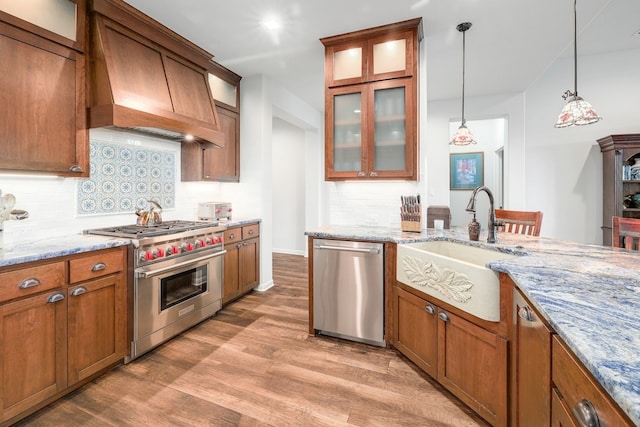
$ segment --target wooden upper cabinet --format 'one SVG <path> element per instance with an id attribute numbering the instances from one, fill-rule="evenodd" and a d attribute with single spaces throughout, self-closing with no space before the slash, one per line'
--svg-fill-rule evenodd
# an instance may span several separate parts
<path id="1" fill-rule="evenodd" d="M 204 181 L 239 182 L 240 178 L 240 76 L 230 70 L 215 62 L 211 61 L 208 71 L 208 82 L 217 110 L 220 129 L 224 135 L 224 147 L 212 147 L 199 144 L 182 144 L 182 173 L 181 177 L 182 181 Z"/>
<path id="2" fill-rule="evenodd" d="M 410 77 L 417 75 L 418 57 L 417 51 L 419 43 L 422 38 L 421 18 L 330 37 L 322 38 L 321 42 L 325 45 L 325 82 L 327 87 L 331 87 L 362 83 L 393 78 Z"/>
<path id="3" fill-rule="evenodd" d="M 86 6 L 86 0 L 41 0 L 37 2 L 29 1 L 3 1 L 0 5 L 0 20 L 54 42 L 81 52 L 85 52 Z"/>
<path id="4" fill-rule="evenodd" d="M 88 135 L 86 130 L 85 95 L 85 56 L 74 50 L 3 22 L 0 22 L 0 169 L 7 170 L 46 172 L 66 176 L 89 176 Z"/>
<path id="5" fill-rule="evenodd" d="M 321 39 L 325 49 L 325 180 L 350 180 L 393 179 L 418 180 L 418 49 L 422 35 L 421 18 Z"/>

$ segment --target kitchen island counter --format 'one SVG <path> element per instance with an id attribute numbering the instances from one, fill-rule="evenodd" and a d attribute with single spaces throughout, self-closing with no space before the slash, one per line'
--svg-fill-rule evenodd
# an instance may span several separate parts
<path id="1" fill-rule="evenodd" d="M 541 314 L 634 423 L 640 426 L 640 315 L 640 254 L 602 246 L 506 233 L 498 233 L 498 243 L 486 244 L 486 231 L 477 242 L 470 242 L 465 227 L 441 231 L 430 229 L 418 233 L 404 232 L 392 227 L 328 226 L 304 233 L 309 237 L 387 242 L 400 244 L 432 240 L 447 240 L 479 247 L 491 248 L 520 256 L 488 263 L 488 267 L 496 271 L 507 273 Z"/>

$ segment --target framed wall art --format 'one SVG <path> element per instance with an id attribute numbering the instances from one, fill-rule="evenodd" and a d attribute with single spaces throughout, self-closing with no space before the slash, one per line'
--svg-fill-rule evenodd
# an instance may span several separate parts
<path id="1" fill-rule="evenodd" d="M 450 153 L 450 190 L 471 190 L 483 185 L 484 179 L 484 163 L 483 152 L 475 152 L 471 153 Z"/>

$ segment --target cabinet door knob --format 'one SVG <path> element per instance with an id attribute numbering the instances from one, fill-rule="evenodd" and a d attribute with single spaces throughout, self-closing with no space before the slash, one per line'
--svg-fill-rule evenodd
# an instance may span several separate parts
<path id="1" fill-rule="evenodd" d="M 91 271 L 95 271 L 93 272 L 104 270 L 107 268 L 106 264 L 102 262 L 99 262 L 92 266 Z"/>
<path id="2" fill-rule="evenodd" d="M 536 320 L 535 316 L 534 316 L 532 311 L 528 306 L 524 306 L 519 309 L 518 314 L 521 318 L 529 322 L 532 322 Z"/>
<path id="3" fill-rule="evenodd" d="M 47 298 L 47 302 L 49 303 L 53 303 L 64 300 L 65 299 L 65 295 L 63 293 L 59 292 L 58 292 L 51 295 Z"/>
<path id="4" fill-rule="evenodd" d="M 72 290 L 70 294 L 72 296 L 78 296 L 86 293 L 87 291 L 87 289 L 85 287 L 81 286 Z"/>
<path id="5" fill-rule="evenodd" d="M 578 422 L 581 427 L 600 427 L 600 424 L 596 409 L 590 401 L 586 399 L 582 399 L 581 401 L 576 404 L 572 410 L 573 414 L 577 418 Z"/>
<path id="6" fill-rule="evenodd" d="M 38 286 L 42 283 L 36 278 L 27 278 L 22 281 L 18 286 L 18 288 L 23 289 L 31 288 L 32 287 Z"/>
<path id="7" fill-rule="evenodd" d="M 427 313 L 432 315 L 435 314 L 435 307 L 433 305 L 429 304 L 424 307 L 424 311 L 428 312 Z"/>
<path id="8" fill-rule="evenodd" d="M 69 168 L 69 172 L 76 173 L 82 173 L 83 171 L 82 167 L 81 167 L 78 165 L 73 165 Z"/>
<path id="9" fill-rule="evenodd" d="M 438 313 L 438 318 L 444 321 L 444 322 L 448 322 L 450 319 L 447 313 L 442 311 Z"/>
<path id="10" fill-rule="evenodd" d="M 249 235 L 253 235 L 254 234 L 254 230 L 249 230 L 248 233 Z"/>

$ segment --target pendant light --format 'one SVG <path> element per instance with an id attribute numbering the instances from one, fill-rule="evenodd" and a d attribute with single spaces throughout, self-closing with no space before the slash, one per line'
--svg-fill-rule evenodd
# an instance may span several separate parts
<path id="1" fill-rule="evenodd" d="M 577 86 L 577 17 L 576 6 L 577 0 L 574 0 L 574 92 L 568 90 L 563 94 L 562 98 L 568 101 L 560 113 L 554 127 L 559 128 L 568 127 L 576 125 L 586 125 L 594 123 L 602 119 L 588 102 L 578 95 Z"/>
<path id="2" fill-rule="evenodd" d="M 476 144 L 472 134 L 466 126 L 466 121 L 464 117 L 464 91 L 465 69 L 465 32 L 473 25 L 469 22 L 465 22 L 457 25 L 456 29 L 462 33 L 463 37 L 463 56 L 462 79 L 462 117 L 461 124 L 450 143 L 452 145 L 464 146 L 465 145 Z"/>

